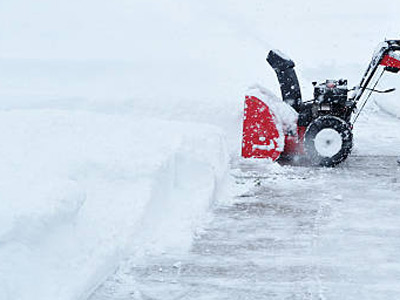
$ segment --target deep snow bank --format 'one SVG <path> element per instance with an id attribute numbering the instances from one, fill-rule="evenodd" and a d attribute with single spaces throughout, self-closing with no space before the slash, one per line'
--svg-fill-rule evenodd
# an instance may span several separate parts
<path id="1" fill-rule="evenodd" d="M 222 134 L 216 127 L 138 118 L 129 115 L 121 116 L 106 115 L 98 113 L 38 110 L 0 112 L 0 121 L 2 146 L 0 150 L 0 299 L 77 299 L 83 296 L 110 272 L 122 257 L 135 251 L 165 251 L 170 247 L 177 249 L 189 245 L 194 228 L 214 199 L 224 174 L 227 161 Z"/>

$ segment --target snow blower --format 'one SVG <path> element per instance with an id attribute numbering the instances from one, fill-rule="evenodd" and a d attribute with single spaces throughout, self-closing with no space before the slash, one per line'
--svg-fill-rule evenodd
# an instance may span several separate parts
<path id="1" fill-rule="evenodd" d="M 303 102 L 298 80 L 294 69 L 295 65 L 293 61 L 277 50 L 271 50 L 267 57 L 267 61 L 275 71 L 279 81 L 282 97 L 281 103 L 297 112 L 296 128 L 283 125 L 276 110 L 267 98 L 264 93 L 251 93 L 246 96 L 245 105 L 243 127 L 242 156 L 246 158 L 268 158 L 274 161 L 284 157 L 291 159 L 304 159 L 313 165 L 332 167 L 345 160 L 351 152 L 353 144 L 352 128 L 373 92 L 382 93 L 394 92 L 394 88 L 382 91 L 376 89 L 378 83 L 385 72 L 399 73 L 400 67 L 400 40 L 389 40 L 380 44 L 360 82 L 356 87 L 349 89 L 347 80 L 327 80 L 322 83 L 313 82 L 314 90 L 313 100 Z"/>

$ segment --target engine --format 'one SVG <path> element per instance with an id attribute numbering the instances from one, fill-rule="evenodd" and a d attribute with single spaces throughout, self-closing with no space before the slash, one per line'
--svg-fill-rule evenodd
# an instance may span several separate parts
<path id="1" fill-rule="evenodd" d="M 333 105 L 339 105 L 344 106 L 347 99 L 348 91 L 347 84 L 347 80 L 342 80 L 335 81 L 337 80 L 325 80 L 327 81 L 318 85 L 314 81 L 314 99 L 318 101 L 320 105 L 321 110 L 331 109 L 330 107 Z"/>
<path id="2" fill-rule="evenodd" d="M 299 114 L 299 126 L 307 126 L 314 120 L 321 116 L 330 115 L 338 117 L 348 122 L 350 121 L 351 116 L 356 104 L 354 100 L 348 97 L 348 93 L 347 80 L 339 79 L 341 80 L 326 80 L 325 82 L 318 84 L 313 81 L 314 89 L 313 100 L 305 102 L 304 103 Z"/>
<path id="3" fill-rule="evenodd" d="M 336 116 L 344 120 L 349 121 L 350 117 L 355 105 L 355 103 L 348 98 L 348 93 L 347 80 L 339 79 L 341 80 L 326 80 L 324 83 L 318 84 L 315 82 L 313 83 L 314 87 L 314 96 L 313 107 L 312 107 L 314 118 L 320 116 L 327 115 L 327 114 L 331 115 Z"/>

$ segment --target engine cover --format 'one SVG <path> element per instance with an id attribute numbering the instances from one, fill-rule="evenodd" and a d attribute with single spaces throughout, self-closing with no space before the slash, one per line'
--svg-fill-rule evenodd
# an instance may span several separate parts
<path id="1" fill-rule="evenodd" d="M 314 99 L 318 101 L 323 108 L 323 104 L 337 104 L 345 106 L 347 99 L 348 95 L 347 80 L 339 79 L 341 80 L 326 80 L 326 82 L 319 84 L 320 85 L 315 84 L 314 89 Z"/>

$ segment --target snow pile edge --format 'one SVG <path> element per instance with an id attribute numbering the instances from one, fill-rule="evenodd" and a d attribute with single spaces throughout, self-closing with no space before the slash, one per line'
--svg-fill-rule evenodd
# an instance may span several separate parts
<path id="1" fill-rule="evenodd" d="M 44 110 L 35 112 L 23 111 L 1 112 L 0 124 L 10 129 L 0 134 L 4 144 L 0 151 L 1 178 L 0 193 L 2 197 L 1 209 L 0 252 L 0 298 L 17 300 L 34 299 L 83 299 L 116 268 L 119 262 L 128 256 L 151 252 L 158 253 L 173 249 L 177 251 L 185 250 L 190 245 L 194 229 L 201 224 L 202 219 L 218 195 L 227 170 L 228 161 L 223 134 L 218 128 L 207 125 L 133 118 L 129 116 L 112 116 L 103 114 Z"/>

